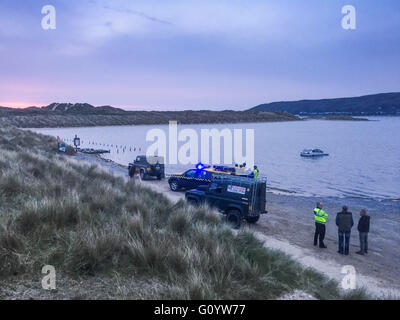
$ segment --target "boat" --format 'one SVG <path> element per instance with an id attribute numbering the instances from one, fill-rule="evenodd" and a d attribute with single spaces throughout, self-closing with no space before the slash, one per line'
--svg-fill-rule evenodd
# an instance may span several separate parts
<path id="1" fill-rule="evenodd" d="M 328 155 L 330 154 L 326 153 L 320 149 L 305 149 L 299 154 L 303 157 L 315 157 L 330 156 Z"/>

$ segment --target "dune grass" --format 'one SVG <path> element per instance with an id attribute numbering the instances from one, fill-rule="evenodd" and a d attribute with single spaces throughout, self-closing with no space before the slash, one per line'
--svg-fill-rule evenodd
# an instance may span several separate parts
<path id="1" fill-rule="evenodd" d="M 194 208 L 181 201 L 174 205 L 164 196 L 133 182 L 109 174 L 97 166 L 78 163 L 67 156 L 58 154 L 55 139 L 10 127 L 0 127 L 0 282 L 14 285 L 29 279 L 39 279 L 42 266 L 49 264 L 56 268 L 58 279 L 81 279 L 82 286 L 94 279 L 106 285 L 102 288 L 85 286 L 85 294 L 77 298 L 159 299 L 274 299 L 296 289 L 305 291 L 319 299 L 366 298 L 364 291 L 356 291 L 343 296 L 336 283 L 310 269 L 306 269 L 281 252 L 268 250 L 249 232 L 240 232 L 236 235 L 222 221 L 218 214 L 206 207 Z M 37 288 L 37 297 L 41 297 L 43 290 Z M 57 297 L 69 297 L 59 292 Z M 139 286 L 139 282 L 147 285 Z"/>

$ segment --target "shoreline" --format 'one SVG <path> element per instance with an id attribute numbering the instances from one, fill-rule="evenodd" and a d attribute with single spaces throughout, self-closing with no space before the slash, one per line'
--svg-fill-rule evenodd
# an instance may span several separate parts
<path id="1" fill-rule="evenodd" d="M 48 112 L 40 114 L 31 114 L 27 113 L 15 114 L 4 114 L 0 115 L 0 120 L 8 124 L 21 128 L 41 128 L 96 127 L 134 125 L 167 125 L 172 118 L 180 124 L 214 124 L 255 123 L 303 121 L 300 117 L 289 113 L 269 111 L 243 111 L 223 110 L 219 111 L 205 110 L 187 111 L 126 111 L 122 114 L 77 113 L 56 113 Z"/>
<path id="2" fill-rule="evenodd" d="M 268 179 L 267 182 L 267 194 L 269 193 L 275 195 L 286 196 L 290 196 L 302 198 L 310 198 L 314 199 L 318 198 L 325 199 L 330 199 L 340 201 L 346 201 L 347 199 L 350 201 L 354 200 L 367 201 L 374 201 L 378 202 L 383 203 L 387 202 L 392 203 L 400 202 L 400 198 L 376 198 L 370 197 L 364 196 L 366 197 L 358 196 L 360 197 L 352 196 L 341 196 L 343 197 L 335 196 L 329 196 L 309 195 L 301 194 L 295 191 L 290 190 L 276 187 L 268 186 Z M 108 162 L 127 170 L 128 166 L 119 163 L 111 159 L 103 158 L 101 154 L 97 155 L 94 155 L 103 161 Z M 167 178 L 171 173 L 166 173 Z M 399 210 L 400 212 L 400 207 Z"/>
<path id="3" fill-rule="evenodd" d="M 356 122 L 360 122 L 360 121 L 357 117 L 353 120 L 328 119 L 320 118 L 309 118 L 308 116 L 298 115 L 293 115 L 299 118 L 297 119 L 276 120 L 248 121 L 235 121 L 229 122 L 225 121 L 217 122 L 188 122 L 178 123 L 178 125 L 208 125 L 212 124 L 219 125 L 227 124 L 228 125 L 240 124 L 247 123 L 245 124 L 272 123 L 288 122 L 305 121 L 337 121 Z M 110 127 L 114 127 L 118 126 L 123 127 L 128 127 L 133 126 L 138 127 L 142 126 L 163 125 L 168 125 L 168 123 L 162 122 L 163 123 L 156 122 L 152 123 L 143 123 L 121 124 L 100 124 L 102 125 L 94 124 L 86 124 L 88 125 L 81 124 L 66 126 L 67 125 L 59 126 L 47 126 L 43 125 L 37 126 L 18 126 L 10 123 L 20 129 L 24 130 L 45 129 L 55 129 L 78 128 L 93 128 L 97 127 L 101 128 Z M 367 116 L 373 118 L 377 117 L 382 118 L 400 118 L 400 115 L 374 115 L 372 116 Z M 12 117 L 0 117 L 0 121 L 10 124 L 6 119 L 9 118 L 14 118 Z M 361 121 L 372 122 L 379 122 L 379 119 L 370 119 L 364 118 L 366 119 Z"/>
<path id="4" fill-rule="evenodd" d="M 57 126 L 48 126 L 26 127 L 22 127 L 14 125 L 18 128 L 23 130 L 38 129 L 55 129 L 78 128 L 92 128 L 97 127 L 101 128 L 110 127 L 128 127 L 133 126 L 137 127 L 142 126 L 154 126 L 156 125 L 167 126 L 170 124 L 164 122 L 160 123 L 156 123 L 123 124 L 111 124 L 97 125 L 98 124 L 89 125 L 91 124 L 85 125 Z M 279 120 L 257 121 L 250 121 L 216 122 L 178 122 L 178 125 L 209 125 L 213 124 L 218 125 L 222 125 L 227 124 L 225 125 L 246 124 L 271 123 L 289 122 L 302 121 L 306 121 L 301 119 L 295 120 Z M 320 119 L 312 119 L 315 120 L 322 120 Z"/>

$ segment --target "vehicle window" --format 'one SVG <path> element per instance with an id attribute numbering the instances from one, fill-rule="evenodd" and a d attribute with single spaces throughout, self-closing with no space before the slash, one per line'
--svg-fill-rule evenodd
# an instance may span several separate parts
<path id="1" fill-rule="evenodd" d="M 187 177 L 192 178 L 196 177 L 196 170 L 190 170 L 188 171 L 184 174 L 186 178 Z"/>
<path id="2" fill-rule="evenodd" d="M 137 157 L 136 160 L 138 162 L 140 162 L 141 158 L 139 157 Z"/>
<path id="3" fill-rule="evenodd" d="M 222 188 L 219 184 L 215 183 L 211 183 L 209 189 L 211 191 L 217 193 L 222 193 Z"/>
<path id="4" fill-rule="evenodd" d="M 205 171 L 201 171 L 199 175 L 199 178 L 204 179 L 209 179 L 210 174 L 208 173 L 210 172 Z"/>

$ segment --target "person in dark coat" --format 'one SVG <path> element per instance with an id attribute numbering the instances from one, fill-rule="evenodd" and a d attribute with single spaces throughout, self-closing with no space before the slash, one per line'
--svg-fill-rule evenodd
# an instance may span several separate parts
<path id="1" fill-rule="evenodd" d="M 370 216 L 368 216 L 365 209 L 360 210 L 360 218 L 358 223 L 358 227 L 360 242 L 360 251 L 356 252 L 358 254 L 363 255 L 368 253 L 368 235 L 370 227 Z"/>
<path id="2" fill-rule="evenodd" d="M 136 170 L 136 166 L 135 165 L 131 165 L 133 166 L 130 166 L 129 171 L 129 177 L 132 178 L 133 178 Z"/>
<path id="3" fill-rule="evenodd" d="M 354 224 L 352 213 L 348 211 L 348 207 L 347 206 L 343 206 L 342 211 L 337 214 L 336 220 L 336 224 L 338 227 L 339 246 L 338 253 L 346 255 L 350 254 L 349 253 L 350 240 L 351 230 Z"/>

